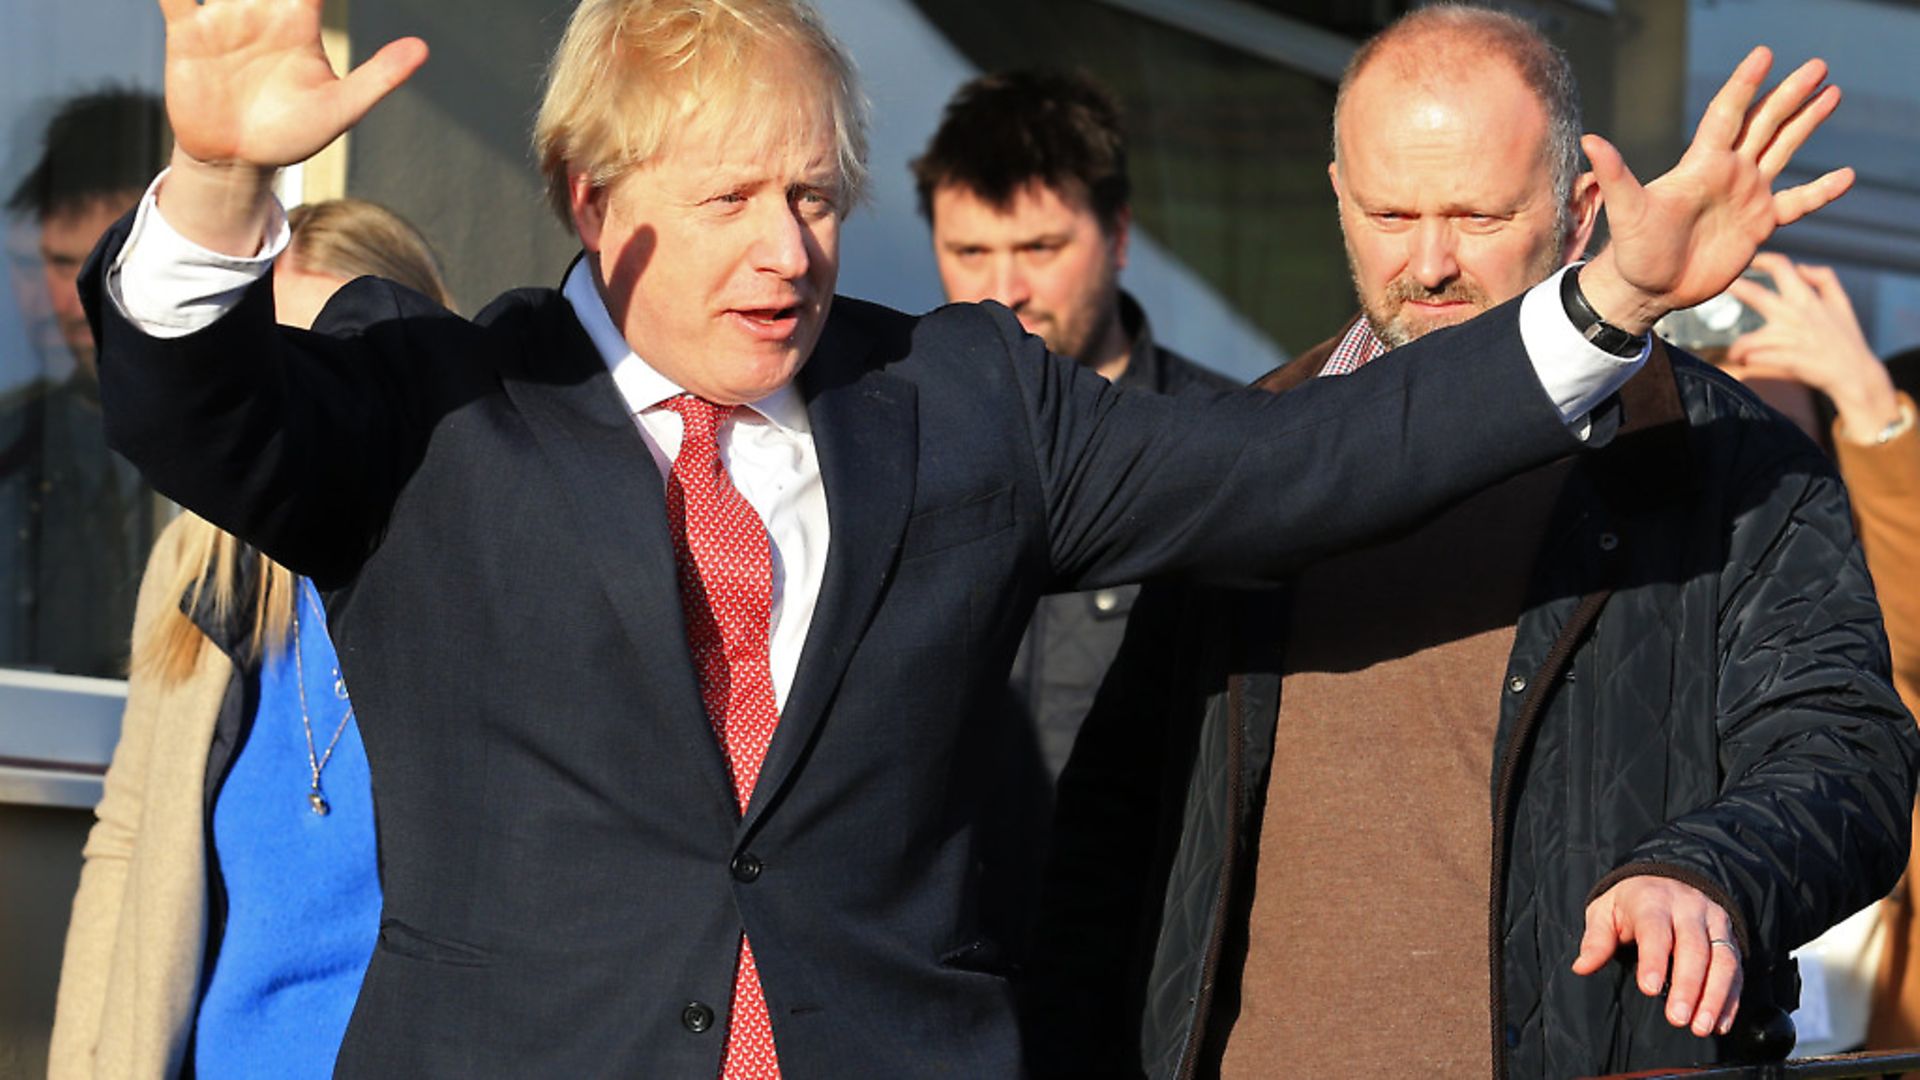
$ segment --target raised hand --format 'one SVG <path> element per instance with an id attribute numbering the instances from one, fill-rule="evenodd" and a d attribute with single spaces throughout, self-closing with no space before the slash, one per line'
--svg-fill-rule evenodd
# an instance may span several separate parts
<path id="1" fill-rule="evenodd" d="M 347 130 L 424 62 L 427 48 L 417 37 L 391 42 L 345 77 L 336 77 L 322 49 L 320 32 L 321 0 L 159 0 L 166 24 L 165 88 L 170 121 L 178 147 L 198 162 L 274 168 L 305 160 Z"/>
<path id="2" fill-rule="evenodd" d="M 1828 267 L 1797 265 L 1777 253 L 1762 253 L 1754 258 L 1752 267 L 1770 276 L 1778 291 L 1743 278 L 1733 282 L 1728 291 L 1767 320 L 1763 326 L 1736 339 L 1728 349 L 1728 367 L 1744 378 L 1791 379 L 1826 394 L 1835 403 L 1844 437 L 1867 444 L 1902 415 L 1900 401 L 1888 371 L 1871 350 L 1848 297 L 1834 272 Z"/>
<path id="3" fill-rule="evenodd" d="M 1840 103 L 1839 88 L 1822 84 L 1828 70 L 1820 59 L 1803 64 L 1756 104 L 1752 104 L 1772 63 L 1771 51 L 1761 46 L 1747 56 L 1709 105 L 1683 158 L 1671 171 L 1642 187 L 1610 142 L 1591 134 L 1582 141 L 1602 193 L 1612 239 L 1607 249 L 1581 272 L 1581 288 L 1604 318 L 1631 331 L 1644 332 L 1661 314 L 1698 304 L 1720 293 L 1738 276 L 1773 231 L 1837 199 L 1854 181 L 1851 168 L 1836 169 L 1809 183 L 1775 193 L 1773 183 L 1803 143 Z"/>
<path id="4" fill-rule="evenodd" d="M 175 137 L 174 171 L 161 190 L 161 211 L 171 225 L 206 246 L 236 254 L 251 254 L 257 247 L 273 170 L 308 158 L 352 126 L 425 61 L 426 45 L 415 37 L 391 42 L 343 78 L 335 75 L 321 47 L 321 0 L 158 0 L 166 25 L 165 89 L 169 118 Z"/>
<path id="5" fill-rule="evenodd" d="M 1571 970 L 1583 976 L 1600 971 L 1622 943 L 1637 945 L 1636 984 L 1646 996 L 1667 995 L 1666 1019 L 1672 1026 L 1688 1028 L 1695 1036 L 1728 1033 L 1737 1014 L 1744 974 L 1740 950 L 1728 912 L 1689 885 L 1663 877 L 1637 876 L 1622 880 L 1587 906 L 1585 935 Z"/>

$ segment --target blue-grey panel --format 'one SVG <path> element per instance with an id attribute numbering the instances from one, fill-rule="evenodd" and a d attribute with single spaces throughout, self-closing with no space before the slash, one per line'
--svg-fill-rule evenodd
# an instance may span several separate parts
<path id="1" fill-rule="evenodd" d="M 125 682 L 0 669 L 0 803 L 90 808 L 98 799 L 102 774 L 110 760 L 117 741 L 126 695 Z"/>

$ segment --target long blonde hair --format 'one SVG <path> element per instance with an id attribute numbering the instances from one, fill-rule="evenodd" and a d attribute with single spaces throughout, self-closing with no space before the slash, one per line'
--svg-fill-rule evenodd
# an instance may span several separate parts
<path id="1" fill-rule="evenodd" d="M 146 616 L 133 627 L 132 670 L 170 684 L 190 677 L 209 641 L 186 612 L 207 610 L 215 625 L 226 626 L 237 611 L 250 612 L 250 630 L 240 659 L 252 662 L 281 647 L 288 635 L 298 594 L 295 574 L 194 514 L 182 513 L 182 519 L 167 529 L 155 551 L 165 547 L 172 559 L 150 559 L 150 568 L 169 568 L 160 596 L 185 599 Z M 288 216 L 293 235 L 287 254 L 303 268 L 349 278 L 372 274 L 393 280 L 452 308 L 452 300 L 430 246 L 416 228 L 391 211 L 362 199 L 337 199 L 295 208 Z M 253 560 L 253 574 L 245 573 L 247 559 Z"/>
<path id="2" fill-rule="evenodd" d="M 168 528 L 155 554 L 168 547 L 173 558 L 149 560 L 154 572 L 165 566 L 170 572 L 159 595 L 175 601 L 142 616 L 133 629 L 132 666 L 134 673 L 173 683 L 190 678 L 204 649 L 213 646 L 186 612 L 208 609 L 216 625 L 226 626 L 236 609 L 252 612 L 251 627 L 240 659 L 251 661 L 280 646 L 287 639 L 297 594 L 297 578 L 287 568 L 245 547 L 236 538 L 195 515 L 184 511 L 180 519 Z M 254 572 L 245 595 L 241 593 L 245 559 L 252 559 Z"/>

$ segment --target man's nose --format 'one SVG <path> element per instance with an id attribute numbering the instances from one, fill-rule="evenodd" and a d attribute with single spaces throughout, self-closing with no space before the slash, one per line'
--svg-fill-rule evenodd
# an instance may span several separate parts
<path id="1" fill-rule="evenodd" d="M 810 265 L 809 234 L 796 208 L 785 202 L 769 202 L 760 224 L 754 254 L 756 269 L 774 274 L 786 280 L 797 280 L 804 277 Z"/>
<path id="2" fill-rule="evenodd" d="M 1020 266 L 1018 257 L 1008 256 L 998 261 L 993 272 L 990 298 L 1017 312 L 1031 300 L 1032 291 L 1026 270 Z"/>
<path id="3" fill-rule="evenodd" d="M 1452 227 L 1445 221 L 1438 218 L 1421 221 L 1414 234 L 1410 269 L 1414 278 L 1425 288 L 1437 290 L 1460 275 L 1456 255 L 1456 240 Z"/>

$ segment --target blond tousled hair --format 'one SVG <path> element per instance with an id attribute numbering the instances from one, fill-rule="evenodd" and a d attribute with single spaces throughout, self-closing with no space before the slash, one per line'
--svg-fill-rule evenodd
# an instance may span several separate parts
<path id="1" fill-rule="evenodd" d="M 768 87 L 766 54 L 772 49 L 807 63 L 818 77 L 833 123 L 843 211 L 856 204 L 864 192 L 867 148 L 867 110 L 851 60 L 805 0 L 582 0 L 572 15 L 547 72 L 545 91 L 534 129 L 533 146 L 554 211 L 571 226 L 570 174 L 583 174 L 595 188 L 606 188 L 662 151 L 676 131 L 701 110 L 720 110 L 729 131 L 744 139 L 771 139 L 817 123 L 820 100 L 754 92 Z"/>
<path id="2" fill-rule="evenodd" d="M 163 597 L 186 597 L 183 603 L 145 614 L 134 628 L 131 665 L 133 672 L 170 683 L 190 678 L 204 648 L 214 647 L 184 611 L 209 610 L 215 623 L 224 626 L 236 611 L 250 612 L 251 627 L 242 658 L 256 660 L 284 644 L 290 629 L 297 593 L 295 574 L 200 517 L 184 511 L 181 520 L 168 528 L 160 541 L 172 558 L 150 561 L 172 566 L 172 580 L 163 582 Z M 384 207 L 358 199 L 338 199 L 300 206 L 287 214 L 293 237 L 285 255 L 304 268 L 348 278 L 372 275 L 390 279 L 451 308 L 453 302 L 428 242 L 410 223 Z"/>

